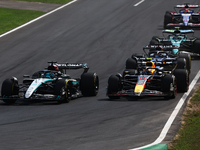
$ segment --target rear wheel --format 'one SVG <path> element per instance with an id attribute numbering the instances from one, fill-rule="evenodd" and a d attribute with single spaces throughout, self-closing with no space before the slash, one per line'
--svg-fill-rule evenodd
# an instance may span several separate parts
<path id="1" fill-rule="evenodd" d="M 193 52 L 199 54 L 200 54 L 200 40 L 196 40 L 195 42 L 194 40 L 193 47 Z"/>
<path id="2" fill-rule="evenodd" d="M 189 75 L 187 69 L 175 69 L 173 73 L 175 75 L 177 83 L 177 88 L 178 92 L 187 92 L 187 91 L 189 87 Z"/>
<path id="3" fill-rule="evenodd" d="M 151 45 L 158 45 L 159 43 L 159 41 L 155 39 L 153 39 L 148 43 Z"/>
<path id="4" fill-rule="evenodd" d="M 137 69 L 137 61 L 135 59 L 129 58 L 126 60 L 126 69 Z"/>
<path id="5" fill-rule="evenodd" d="M 185 58 L 178 58 L 177 60 L 177 64 L 176 69 L 186 69 L 186 62 Z"/>
<path id="6" fill-rule="evenodd" d="M 71 98 L 70 94 L 70 90 L 68 84 L 65 80 L 59 80 L 56 82 L 54 94 L 57 95 L 58 95 L 58 103 L 66 103 L 70 102 L 70 98 Z"/>
<path id="7" fill-rule="evenodd" d="M 169 28 L 167 25 L 170 23 L 172 23 L 172 16 L 170 12 L 168 11 L 166 11 L 164 18 L 164 28 Z"/>
<path id="8" fill-rule="evenodd" d="M 81 75 L 81 77 L 80 88 L 83 95 L 84 96 L 96 96 L 98 94 L 99 84 L 99 78 L 97 74 L 95 73 L 85 73 Z"/>
<path id="9" fill-rule="evenodd" d="M 109 96 L 109 94 L 117 94 L 117 92 L 121 90 L 121 82 L 119 77 L 115 75 L 111 75 L 108 80 L 107 94 L 110 99 L 118 99 L 121 97 L 119 96 Z"/>
<path id="10" fill-rule="evenodd" d="M 159 38 L 159 36 L 154 36 L 153 35 L 152 40 L 158 40 Z"/>
<path id="11" fill-rule="evenodd" d="M 126 75 L 134 75 L 136 73 L 135 69 L 125 69 L 123 72 L 123 77 Z"/>
<path id="12" fill-rule="evenodd" d="M 148 43 L 151 45 L 155 45 L 159 44 L 159 40 L 158 42 L 159 37 L 157 36 L 153 36 L 150 42 Z"/>
<path id="13" fill-rule="evenodd" d="M 133 55 L 132 53 L 132 58 L 135 59 L 135 57 L 138 58 L 144 58 L 146 56 L 142 53 L 134 53 Z"/>
<path id="14" fill-rule="evenodd" d="M 180 55 L 179 53 L 179 58 L 184 58 L 186 61 L 186 69 L 187 69 L 189 74 L 190 74 L 191 68 L 191 56 L 190 55 L 185 53 L 181 53 Z"/>
<path id="15" fill-rule="evenodd" d="M 161 87 L 163 92 L 169 93 L 166 97 L 167 99 L 171 99 L 175 98 L 175 97 L 177 93 L 177 88 L 176 81 L 174 76 L 170 74 L 168 74 L 164 76 L 161 81 Z"/>
<path id="16" fill-rule="evenodd" d="M 7 79 L 2 83 L 1 94 L 3 98 L 9 97 L 8 98 L 14 95 L 18 95 L 19 91 L 18 81 L 14 79 Z M 16 102 L 16 99 L 4 99 L 3 101 L 8 104 L 12 104 Z"/>

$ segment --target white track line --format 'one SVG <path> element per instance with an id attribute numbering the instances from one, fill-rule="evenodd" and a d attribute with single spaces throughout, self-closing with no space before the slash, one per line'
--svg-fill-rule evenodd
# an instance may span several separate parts
<path id="1" fill-rule="evenodd" d="M 71 4 L 77 1 L 78 0 L 74 0 L 64 5 L 62 5 L 62 6 L 55 9 L 41 16 L 26 23 L 22 25 L 7 32 L 1 35 L 0 34 L 0 38 L 13 32 L 26 26 L 40 19 L 53 13 Z"/>
<path id="2" fill-rule="evenodd" d="M 152 143 L 148 145 L 142 147 L 131 149 L 129 150 L 137 150 L 142 149 L 158 144 L 162 142 L 166 136 L 168 131 L 177 115 L 187 98 L 191 91 L 192 90 L 199 79 L 200 77 L 200 69 L 191 83 L 187 92 L 185 93 L 184 94 L 180 100 L 179 101 L 177 105 L 169 118 L 161 132 L 158 138 Z"/>
<path id="3" fill-rule="evenodd" d="M 141 0 L 141 1 L 135 4 L 134 6 L 137 6 L 146 0 Z"/>

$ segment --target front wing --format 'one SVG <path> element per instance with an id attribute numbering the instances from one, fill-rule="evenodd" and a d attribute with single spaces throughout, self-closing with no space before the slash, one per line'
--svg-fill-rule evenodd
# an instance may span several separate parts
<path id="1" fill-rule="evenodd" d="M 188 25 L 184 25 L 183 23 L 170 23 L 166 25 L 168 26 L 166 27 L 200 27 L 200 23 L 188 23 Z"/>
<path id="2" fill-rule="evenodd" d="M 108 94 L 106 95 L 109 96 L 128 96 L 137 97 L 150 96 L 165 97 L 169 95 L 169 93 L 159 91 L 155 90 L 152 90 L 144 89 L 143 92 L 139 93 L 135 93 L 134 90 L 135 89 L 130 89 L 128 90 L 123 90 L 116 93 Z"/>
<path id="3" fill-rule="evenodd" d="M 26 98 L 23 96 L 15 95 L 3 97 L 0 97 L 1 100 L 10 100 L 14 99 L 19 100 L 50 100 L 55 101 L 60 99 L 60 96 L 59 95 L 45 94 L 33 94 L 30 98 Z"/>

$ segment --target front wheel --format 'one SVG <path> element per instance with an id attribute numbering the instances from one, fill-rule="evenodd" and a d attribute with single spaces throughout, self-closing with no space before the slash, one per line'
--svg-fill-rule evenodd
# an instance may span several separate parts
<path id="1" fill-rule="evenodd" d="M 177 83 L 177 88 L 178 92 L 187 92 L 189 87 L 189 74 L 187 70 L 188 69 L 175 69 L 173 73 L 175 75 Z"/>
<path id="2" fill-rule="evenodd" d="M 70 102 L 70 90 L 68 86 L 68 82 L 67 82 L 64 80 L 58 80 L 55 85 L 55 89 L 54 94 L 57 95 L 58 103 L 66 103 Z"/>
<path id="3" fill-rule="evenodd" d="M 119 96 L 113 96 L 113 94 L 117 94 L 117 92 L 121 90 L 121 82 L 119 77 L 115 75 L 111 75 L 108 80 L 107 94 L 110 99 L 118 99 L 121 97 Z M 111 94 L 112 94 L 112 96 L 108 95 Z"/>
<path id="4" fill-rule="evenodd" d="M 161 81 L 161 87 L 163 92 L 167 92 L 169 94 L 165 97 L 168 99 L 174 99 L 177 93 L 177 87 L 176 83 L 175 76 L 171 75 L 172 74 L 168 74 L 164 76 Z"/>
<path id="5" fill-rule="evenodd" d="M 196 40 L 195 42 L 194 40 L 193 47 L 193 52 L 199 54 L 200 54 L 200 40 Z"/>
<path id="6" fill-rule="evenodd" d="M 166 11 L 164 18 L 164 28 L 168 28 L 167 24 L 168 25 L 170 23 L 172 23 L 172 16 L 170 12 L 168 11 Z"/>
<path id="7" fill-rule="evenodd" d="M 14 95 L 18 95 L 19 91 L 19 88 L 17 79 L 11 78 L 13 79 L 8 79 L 4 80 L 3 84 L 2 82 L 1 94 L 3 98 L 9 97 L 8 98 L 13 96 Z M 16 99 L 4 99 L 3 101 L 8 104 L 12 104 L 16 102 Z"/>

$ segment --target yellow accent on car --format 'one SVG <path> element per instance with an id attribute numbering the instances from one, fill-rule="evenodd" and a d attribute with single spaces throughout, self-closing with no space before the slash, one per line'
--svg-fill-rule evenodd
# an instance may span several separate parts
<path id="1" fill-rule="evenodd" d="M 141 93 L 144 89 L 144 85 L 138 85 L 136 84 L 134 92 L 137 93 Z"/>
<path id="2" fill-rule="evenodd" d="M 69 81 L 70 80 L 67 80 L 65 86 L 65 90 L 67 89 L 67 85 Z M 67 90 L 66 93 L 66 97 L 69 102 L 68 98 L 68 95 Z"/>
<path id="3" fill-rule="evenodd" d="M 152 60 L 152 58 L 147 58 L 147 60 Z"/>

